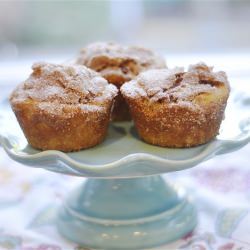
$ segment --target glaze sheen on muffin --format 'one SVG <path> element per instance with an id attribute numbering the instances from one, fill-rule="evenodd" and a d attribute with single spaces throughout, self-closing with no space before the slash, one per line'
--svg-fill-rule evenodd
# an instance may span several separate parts
<path id="1" fill-rule="evenodd" d="M 94 146 L 102 141 L 105 137 L 110 116 L 113 100 L 117 93 L 117 88 L 110 84 L 96 72 L 81 65 L 64 65 L 44 63 L 35 63 L 32 68 L 33 72 L 28 79 L 18 86 L 13 92 L 10 97 L 10 103 L 20 125 L 30 145 L 38 149 L 46 150 L 51 149 L 65 151 L 65 152 L 74 151 Z"/>
<path id="2" fill-rule="evenodd" d="M 156 68 L 165 68 L 166 66 L 164 59 L 158 56 L 150 50 L 148 49 L 136 46 L 123 46 L 116 43 L 108 43 L 100 42 L 98 43 L 93 43 L 82 49 L 76 61 L 77 65 L 78 64 L 84 65 L 100 73 L 108 82 L 113 84 L 120 88 L 121 85 L 128 81 L 135 78 L 139 73 L 144 71 L 148 69 Z M 112 119 L 116 121 L 129 120 L 131 119 L 128 107 L 122 96 L 123 95 L 118 94 L 115 101 L 114 108 L 112 115 Z"/>
<path id="3" fill-rule="evenodd" d="M 124 84 L 120 90 L 128 104 L 138 132 L 141 138 L 146 142 L 156 145 L 170 147 L 189 147 L 206 143 L 218 134 L 221 122 L 224 116 L 224 112 L 229 95 L 230 89 L 226 74 L 221 71 L 217 72 L 213 72 L 213 68 L 202 63 L 190 66 L 187 72 L 182 68 L 151 70 L 141 73 L 136 79 Z"/>

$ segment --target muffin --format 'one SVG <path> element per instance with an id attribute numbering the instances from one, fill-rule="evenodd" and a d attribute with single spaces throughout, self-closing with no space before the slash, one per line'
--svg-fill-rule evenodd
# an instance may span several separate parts
<path id="1" fill-rule="evenodd" d="M 213 72 L 213 68 L 203 63 L 199 63 L 189 67 L 186 73 L 183 68 L 165 69 L 151 70 L 141 73 L 136 79 L 124 84 L 121 88 L 121 92 L 128 104 L 137 130 L 141 138 L 148 143 L 165 147 L 178 147 L 178 148 L 195 146 L 206 143 L 217 135 L 222 121 L 230 90 L 229 84 L 225 72 Z"/>
<path id="2" fill-rule="evenodd" d="M 84 65 L 98 72 L 110 83 L 116 85 L 119 90 L 122 84 L 135 78 L 139 73 L 144 71 L 148 69 L 159 68 L 165 68 L 166 66 L 164 59 L 160 57 L 155 54 L 150 50 L 145 48 L 134 46 L 124 46 L 114 43 L 93 43 L 82 49 L 76 61 L 77 65 L 78 64 Z M 112 114 L 112 120 L 116 121 L 120 121 L 131 120 L 128 107 L 125 101 L 119 92 L 115 100 L 114 108 Z"/>
<path id="3" fill-rule="evenodd" d="M 36 63 L 32 66 L 33 71 L 29 78 L 17 87 L 10 96 L 10 100 L 11 106 L 24 133 L 30 145 L 35 148 L 43 150 L 60 150 L 66 152 L 75 151 L 95 146 L 104 140 L 110 118 L 112 103 L 117 93 L 117 89 L 114 85 L 110 84 L 96 72 L 81 65 L 64 65 L 45 63 Z"/>

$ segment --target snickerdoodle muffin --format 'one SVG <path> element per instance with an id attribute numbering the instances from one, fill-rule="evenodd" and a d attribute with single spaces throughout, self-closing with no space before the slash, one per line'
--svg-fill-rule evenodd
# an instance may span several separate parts
<path id="1" fill-rule="evenodd" d="M 35 63 L 32 68 L 33 72 L 28 79 L 18 86 L 13 92 L 10 97 L 10 103 L 20 125 L 30 145 L 38 149 L 47 150 L 76 151 L 94 146 L 102 141 L 105 137 L 110 117 L 111 109 L 114 98 L 117 93 L 117 88 L 110 84 L 96 72 L 81 65 L 63 65 L 44 63 Z"/>
<path id="2" fill-rule="evenodd" d="M 214 72 L 212 67 L 209 67 L 203 63 L 190 66 L 186 73 L 183 68 L 151 70 L 141 73 L 136 79 L 124 84 L 121 88 L 121 92 L 129 105 L 130 109 L 135 125 L 140 136 L 145 142 L 156 145 L 170 147 L 189 147 L 205 143 L 215 137 L 218 133 L 221 122 L 223 118 L 225 109 L 229 95 L 230 89 L 226 74 L 222 71 Z"/>
<path id="3" fill-rule="evenodd" d="M 77 65 L 78 64 L 84 65 L 100 73 L 108 82 L 113 84 L 120 88 L 122 84 L 135 78 L 139 73 L 149 69 L 165 68 L 166 66 L 164 59 L 160 57 L 150 50 L 145 48 L 134 46 L 123 46 L 119 44 L 115 43 L 108 43 L 100 42 L 98 43 L 93 43 L 89 45 L 82 49 L 76 61 Z M 125 101 L 120 93 L 119 93 L 116 98 L 112 115 L 112 120 L 117 121 L 131 120 L 128 107 Z"/>

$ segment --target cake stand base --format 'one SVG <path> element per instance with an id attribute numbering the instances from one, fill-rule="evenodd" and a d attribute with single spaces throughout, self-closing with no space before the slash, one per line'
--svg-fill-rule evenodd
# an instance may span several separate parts
<path id="1" fill-rule="evenodd" d="M 60 209 L 58 215 L 57 224 L 59 232 L 64 236 L 82 246 L 98 249 L 141 249 L 150 248 L 176 240 L 184 236 L 195 228 L 197 220 L 197 214 L 195 209 L 185 196 L 180 188 L 176 188 L 169 184 L 161 176 L 154 176 L 150 177 L 129 179 L 91 179 L 86 181 L 83 186 L 75 190 L 68 198 Z"/>

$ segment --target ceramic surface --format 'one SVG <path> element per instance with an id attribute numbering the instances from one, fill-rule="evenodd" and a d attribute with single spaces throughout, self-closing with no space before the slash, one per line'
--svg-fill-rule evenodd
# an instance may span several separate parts
<path id="1" fill-rule="evenodd" d="M 185 169 L 196 165 L 217 155 L 235 151 L 242 147 L 250 141 L 250 97 L 240 93 L 235 93 L 231 95 L 226 114 L 226 118 L 222 124 L 220 134 L 217 138 L 206 144 L 196 147 L 185 149 L 173 149 L 160 147 L 147 144 L 140 140 L 132 123 L 115 123 L 110 125 L 107 138 L 103 143 L 93 148 L 73 153 L 65 153 L 53 150 L 43 151 L 39 151 L 34 149 L 28 145 L 10 108 L 7 100 L 1 102 L 0 107 L 0 142 L 7 153 L 14 160 L 29 166 L 45 168 L 52 171 L 87 177 L 114 178 L 122 178 L 152 175 Z"/>
<path id="2" fill-rule="evenodd" d="M 101 179 L 91 179 L 85 182 L 82 186 L 71 193 L 61 208 L 58 215 L 57 224 L 60 233 L 69 239 L 81 245 L 96 249 L 142 249 L 154 247 L 177 239 L 184 236 L 194 229 L 197 222 L 197 214 L 194 207 L 185 196 L 183 190 L 168 184 L 159 176 L 129 179 L 115 179 L 111 180 Z"/>

